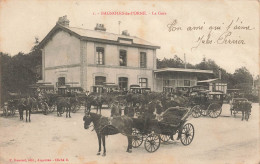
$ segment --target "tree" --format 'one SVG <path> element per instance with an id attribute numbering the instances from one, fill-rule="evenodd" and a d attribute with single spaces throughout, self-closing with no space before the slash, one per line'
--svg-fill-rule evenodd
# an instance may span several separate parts
<path id="1" fill-rule="evenodd" d="M 246 67 L 242 67 L 240 68 L 235 70 L 234 74 L 233 75 L 233 80 L 235 88 L 238 88 L 243 90 L 247 92 L 250 92 L 252 88 L 253 82 L 253 77 L 247 69 Z"/>
<path id="2" fill-rule="evenodd" d="M 1 79 L 0 86 L 0 106 L 5 100 L 6 102 L 7 98 L 6 96 L 9 88 L 10 88 L 10 84 L 9 81 L 11 81 L 10 78 L 12 64 L 11 66 L 11 56 L 8 54 L 0 52 L 0 68 L 0 81 Z"/>
<path id="3" fill-rule="evenodd" d="M 170 68 L 184 68 L 184 62 L 176 55 L 175 54 L 174 58 L 169 58 L 171 59 L 164 58 L 163 60 L 157 59 L 157 67 L 158 69 L 163 68 L 169 67 Z"/>
<path id="4" fill-rule="evenodd" d="M 29 85 L 36 83 L 38 79 L 36 68 L 40 65 L 42 64 L 41 57 L 41 51 L 37 48 L 39 43 L 36 37 L 35 43 L 30 53 L 26 54 L 22 52 L 20 52 L 16 55 L 12 57 L 10 55 L 0 52 L 0 56 L 1 72 L 0 71 L 1 79 L 1 103 L 2 103 L 8 99 L 8 92 L 17 92 L 26 93 Z"/>

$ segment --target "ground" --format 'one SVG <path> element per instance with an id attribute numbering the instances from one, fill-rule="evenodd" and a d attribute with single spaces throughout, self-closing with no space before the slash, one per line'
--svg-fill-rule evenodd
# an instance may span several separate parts
<path id="1" fill-rule="evenodd" d="M 98 141 L 95 132 L 91 129 L 85 130 L 83 126 L 83 109 L 74 114 L 72 112 L 72 118 L 66 118 L 63 113 L 63 117 L 57 117 L 56 113 L 45 115 L 38 113 L 31 116 L 32 122 L 28 123 L 19 120 L 18 114 L 14 117 L 7 117 L 9 118 L 0 117 L 0 163 L 47 163 L 45 164 L 54 163 L 62 164 L 69 163 L 75 163 L 79 164 L 88 163 L 180 163 L 184 164 L 191 163 L 250 163 L 254 164 L 259 162 L 259 104 L 253 104 L 252 113 L 249 121 L 241 121 L 241 114 L 238 114 L 236 118 L 230 116 L 229 105 L 224 103 L 222 113 L 220 117 L 216 118 L 205 117 L 195 118 L 190 117 L 188 121 L 194 125 L 195 129 L 195 134 L 194 139 L 191 144 L 184 147 L 180 141 L 176 141 L 165 144 L 161 144 L 160 148 L 154 153 L 148 153 L 142 144 L 139 148 L 133 149 L 132 153 L 126 153 L 127 142 L 127 138 L 120 134 L 106 137 L 107 153 L 106 157 L 96 155 L 98 148 Z M 108 116 L 111 111 L 108 109 L 103 109 L 102 114 Z"/>

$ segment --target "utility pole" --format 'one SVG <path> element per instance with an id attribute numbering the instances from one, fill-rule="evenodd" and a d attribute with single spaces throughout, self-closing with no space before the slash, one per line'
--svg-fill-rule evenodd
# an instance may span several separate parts
<path id="1" fill-rule="evenodd" d="M 186 56 L 184 52 L 184 64 L 186 70 Z"/>
<path id="2" fill-rule="evenodd" d="M 119 36 L 120 34 L 120 27 L 121 21 L 118 21 L 119 29 Z"/>

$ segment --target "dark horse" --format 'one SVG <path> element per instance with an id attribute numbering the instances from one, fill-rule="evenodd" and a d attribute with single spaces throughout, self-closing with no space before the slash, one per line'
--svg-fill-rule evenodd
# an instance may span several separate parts
<path id="1" fill-rule="evenodd" d="M 77 98 L 75 97 L 58 97 L 56 102 L 57 106 L 57 116 L 61 116 L 64 110 L 66 110 L 66 119 L 67 117 L 71 118 L 71 114 L 70 116 L 72 106 L 76 104 L 77 102 Z"/>
<path id="2" fill-rule="evenodd" d="M 104 100 L 103 96 L 99 95 L 90 95 L 88 96 L 87 96 L 86 100 L 85 109 L 85 113 L 90 112 L 91 108 L 91 106 L 96 106 L 96 113 L 98 113 L 98 109 L 100 114 L 101 114 L 101 112 L 102 106 L 105 100 Z"/>
<path id="3" fill-rule="evenodd" d="M 28 118 L 29 122 L 31 122 L 30 115 L 31 115 L 32 103 L 33 101 L 31 97 L 26 97 L 28 98 L 21 98 L 18 103 L 18 108 L 20 119 L 21 120 L 23 120 L 23 111 L 26 110 L 26 123 L 27 121 L 27 117 L 30 117 Z"/>
<path id="4" fill-rule="evenodd" d="M 91 122 L 93 122 L 94 128 L 96 132 L 98 138 L 99 148 L 97 155 L 100 155 L 101 149 L 101 140 L 103 143 L 103 156 L 107 155 L 106 154 L 105 137 L 107 135 L 112 135 L 120 133 L 127 136 L 128 140 L 128 143 L 127 152 L 131 153 L 132 151 L 132 134 L 133 120 L 129 117 L 125 116 L 109 118 L 98 114 L 89 112 L 88 114 L 83 117 L 84 124 L 84 128 L 87 129 L 88 129 Z"/>

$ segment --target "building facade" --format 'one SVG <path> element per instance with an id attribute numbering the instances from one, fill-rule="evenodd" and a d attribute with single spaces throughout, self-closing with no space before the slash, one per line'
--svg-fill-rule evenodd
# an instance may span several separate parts
<path id="1" fill-rule="evenodd" d="M 73 87 L 80 87 L 85 90 L 94 91 L 96 87 L 105 83 L 113 83 L 118 85 L 120 89 L 129 89 L 129 86 L 133 84 L 138 84 L 142 87 L 148 87 L 154 90 L 154 78 L 153 72 L 156 68 L 156 49 L 161 48 L 135 36 L 131 36 L 125 31 L 120 35 L 106 32 L 104 25 L 98 23 L 94 30 L 90 30 L 72 27 L 69 27 L 69 20 L 65 17 L 61 17 L 54 28 L 50 31 L 40 44 L 42 52 L 42 82 L 49 82 L 56 87 L 64 85 L 69 85 Z"/>
<path id="2" fill-rule="evenodd" d="M 160 47 L 142 39 L 134 36 L 130 36 L 127 31 L 123 31 L 121 35 L 106 32 L 106 28 L 103 24 L 99 24 L 92 30 L 73 27 L 69 27 L 69 21 L 66 16 L 62 16 L 58 21 L 54 27 L 40 43 L 39 46 L 42 51 L 42 79 L 40 83 L 47 83 L 52 85 L 56 88 L 62 86 L 69 86 L 75 88 L 80 88 L 86 91 L 97 92 L 107 83 L 117 85 L 121 89 L 128 90 L 131 85 L 138 85 L 144 88 L 150 88 L 152 91 L 161 92 L 165 90 L 165 88 L 188 87 L 197 85 L 197 74 L 211 74 L 214 72 L 207 70 L 202 70 L 178 68 L 169 68 L 157 69 L 156 52 Z"/>
<path id="3" fill-rule="evenodd" d="M 172 89 L 174 90 L 181 87 L 181 88 L 185 89 L 185 87 L 188 89 L 190 87 L 196 86 L 198 81 L 197 76 L 198 78 L 198 74 L 204 74 L 213 75 L 213 71 L 209 70 L 188 69 L 182 68 L 161 68 L 163 69 L 158 69 L 154 71 L 155 83 L 155 91 L 159 92 L 166 91 L 171 91 Z"/>

